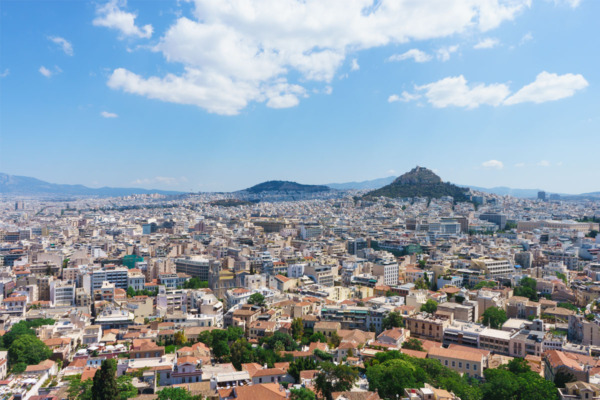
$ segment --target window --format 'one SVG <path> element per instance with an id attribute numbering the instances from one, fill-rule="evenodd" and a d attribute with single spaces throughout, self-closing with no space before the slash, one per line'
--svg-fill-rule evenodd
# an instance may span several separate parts
<path id="1" fill-rule="evenodd" d="M 455 361 L 452 361 L 452 367 L 455 367 Z"/>

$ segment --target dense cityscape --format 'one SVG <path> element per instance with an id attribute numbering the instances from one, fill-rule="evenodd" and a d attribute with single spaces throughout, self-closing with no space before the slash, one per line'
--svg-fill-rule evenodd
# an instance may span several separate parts
<path id="1" fill-rule="evenodd" d="M 550 200 L 544 191 L 535 199 L 521 199 L 461 189 L 461 203 L 449 196 L 415 197 L 375 197 L 366 190 L 332 190 L 286 182 L 268 182 L 243 192 L 226 194 L 137 195 L 115 198 L 3 198 L 0 207 L 1 312 L 0 395 L 2 399 L 94 399 L 98 398 L 185 399 L 434 399 L 591 399 L 600 397 L 600 313 L 596 314 L 600 291 L 599 202 Z M 412 187 L 429 188 L 445 185 L 433 172 L 419 166 L 390 184 L 404 193 Z"/>
<path id="2" fill-rule="evenodd" d="M 600 144 L 599 0 L 0 0 L 0 400 L 600 400 L 600 185 L 597 151 Z"/>

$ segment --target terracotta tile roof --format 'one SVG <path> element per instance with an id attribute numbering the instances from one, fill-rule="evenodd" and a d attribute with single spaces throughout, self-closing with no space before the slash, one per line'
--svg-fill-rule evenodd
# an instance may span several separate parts
<path id="1" fill-rule="evenodd" d="M 99 368 L 91 367 L 85 367 L 85 368 L 81 376 L 81 382 L 83 382 L 89 379 L 93 379 L 98 369 Z"/>

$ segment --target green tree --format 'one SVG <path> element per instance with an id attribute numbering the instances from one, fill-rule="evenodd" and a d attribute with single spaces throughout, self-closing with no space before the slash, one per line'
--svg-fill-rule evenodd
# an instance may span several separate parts
<path id="1" fill-rule="evenodd" d="M 232 344 L 230 352 L 231 354 L 231 361 L 234 366 L 239 370 L 241 370 L 241 364 L 249 363 L 254 362 L 254 354 L 252 350 L 252 346 L 250 344 L 245 338 L 241 338 Z"/>
<path id="2" fill-rule="evenodd" d="M 563 369 L 559 369 L 556 374 L 554 380 L 554 384 L 559 388 L 564 388 L 566 383 L 573 382 L 577 380 L 573 374 Z"/>
<path id="3" fill-rule="evenodd" d="M 410 338 L 402 344 L 402 348 L 412 350 L 420 351 L 424 351 L 424 349 L 420 340 L 416 338 Z"/>
<path id="4" fill-rule="evenodd" d="M 156 398 L 159 400 L 196 400 L 196 399 L 200 400 L 201 396 L 193 396 L 186 390 L 182 388 L 167 387 L 157 392 L 158 397 Z"/>
<path id="5" fill-rule="evenodd" d="M 494 329 L 498 329 L 506 322 L 508 318 L 505 311 L 498 307 L 490 307 L 484 311 L 483 316 L 483 324 L 490 327 Z"/>
<path id="6" fill-rule="evenodd" d="M 260 293 L 253 293 L 248 299 L 248 304 L 261 306 L 261 307 L 265 305 L 265 297 Z"/>
<path id="7" fill-rule="evenodd" d="M 118 388 L 116 378 L 116 361 L 112 359 L 107 359 L 102 361 L 101 368 L 96 373 L 94 377 L 91 391 L 92 393 L 92 400 L 114 400 L 119 398 Z"/>
<path id="8" fill-rule="evenodd" d="M 520 281 L 518 286 L 515 287 L 513 293 L 515 296 L 519 296 L 526 297 L 533 301 L 537 301 L 539 298 L 536 287 L 537 287 L 537 282 L 534 278 L 524 277 Z"/>
<path id="9" fill-rule="evenodd" d="M 126 294 L 127 292 L 127 297 L 129 297 L 130 298 L 135 296 L 136 294 L 136 290 L 131 286 L 130 285 L 127 289 Z"/>
<path id="10" fill-rule="evenodd" d="M 315 376 L 314 383 L 315 387 L 324 399 L 332 400 L 332 392 L 344 391 L 348 391 L 352 388 L 354 383 L 358 378 L 358 371 L 350 366 L 344 365 L 336 365 L 326 362 L 321 365 L 321 372 Z"/>
<path id="11" fill-rule="evenodd" d="M 382 326 L 384 330 L 390 329 L 396 327 L 402 327 L 404 326 L 404 322 L 402 317 L 400 313 L 398 312 L 390 312 L 389 314 L 385 316 L 382 322 Z"/>
<path id="12" fill-rule="evenodd" d="M 203 281 L 201 280 L 197 277 L 193 277 L 185 282 L 184 283 L 183 288 L 188 289 L 195 289 L 208 288 L 209 286 L 207 281 Z"/>
<path id="13" fill-rule="evenodd" d="M 129 398 L 134 398 L 138 396 L 138 391 L 136 387 L 132 383 L 132 376 L 128 375 L 121 375 L 117 380 L 117 388 L 119 395 L 119 400 L 125 400 Z"/>
<path id="14" fill-rule="evenodd" d="M 296 340 L 300 340 L 304 334 L 304 330 L 303 321 L 301 318 L 295 318 L 292 322 L 291 326 L 292 334 L 293 338 Z"/>
<path id="15" fill-rule="evenodd" d="M 375 365 L 367 369 L 366 373 L 369 384 L 370 391 L 377 391 L 381 398 L 395 398 L 396 394 L 400 393 L 404 393 L 404 389 L 411 388 L 420 387 L 425 379 L 425 374 L 422 370 L 418 370 L 415 366 L 408 361 L 401 359 L 392 359 L 381 364 Z"/>
<path id="16" fill-rule="evenodd" d="M 291 396 L 290 397 L 291 400 L 316 400 L 316 397 L 314 393 L 308 389 L 304 388 L 300 388 L 298 389 L 291 389 L 290 392 Z"/>
<path id="17" fill-rule="evenodd" d="M 49 359 L 53 352 L 39 339 L 35 336 L 29 335 L 23 335 L 13 341 L 8 350 L 8 360 L 11 365 L 14 365 L 20 363 L 24 363 L 28 365 L 34 365 L 39 363 L 44 360 Z"/>
<path id="18" fill-rule="evenodd" d="M 426 301 L 426 303 L 421 306 L 421 311 L 426 312 L 432 314 L 436 312 L 437 310 L 437 302 L 431 299 L 430 299 Z"/>
<path id="19" fill-rule="evenodd" d="M 300 381 L 300 372 L 307 370 L 313 370 L 317 369 L 318 364 L 314 359 L 306 357 L 302 357 L 304 358 L 299 358 L 290 363 L 288 370 L 288 372 L 296 381 Z"/>
<path id="20" fill-rule="evenodd" d="M 317 342 L 326 343 L 327 343 L 327 339 L 325 335 L 321 332 L 316 332 L 312 334 L 309 339 L 309 343 Z"/>
<path id="21" fill-rule="evenodd" d="M 339 347 L 339 346 L 341 342 L 341 337 L 336 333 L 338 332 L 333 332 L 329 338 L 329 342 L 332 347 L 335 348 Z"/>
<path id="22" fill-rule="evenodd" d="M 414 282 L 415 286 L 415 289 L 423 289 L 428 290 L 429 288 L 429 286 L 423 278 L 419 278 Z"/>
<path id="23" fill-rule="evenodd" d="M 176 331 L 174 335 L 174 341 L 175 345 L 180 346 L 185 345 L 183 344 L 187 343 L 187 337 L 186 337 L 184 332 L 182 331 Z"/>
<path id="24" fill-rule="evenodd" d="M 497 285 L 497 283 L 493 281 L 479 281 L 474 287 L 475 290 L 478 290 L 484 288 L 495 288 Z"/>

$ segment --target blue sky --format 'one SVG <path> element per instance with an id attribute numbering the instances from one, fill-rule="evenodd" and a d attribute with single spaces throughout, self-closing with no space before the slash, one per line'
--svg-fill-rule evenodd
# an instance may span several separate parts
<path id="1" fill-rule="evenodd" d="M 300 2 L 293 0 L 199 0 L 186 2 L 152 1 L 1 1 L 0 6 L 0 171 L 60 183 L 79 183 L 91 186 L 131 186 L 177 190 L 210 191 L 238 190 L 272 178 L 316 184 L 370 179 L 400 174 L 419 164 L 434 170 L 446 181 L 487 187 L 540 188 L 554 192 L 577 193 L 600 190 L 598 175 L 600 54 L 598 49 L 600 2 L 589 0 L 463 0 L 418 1 L 312 0 Z"/>

